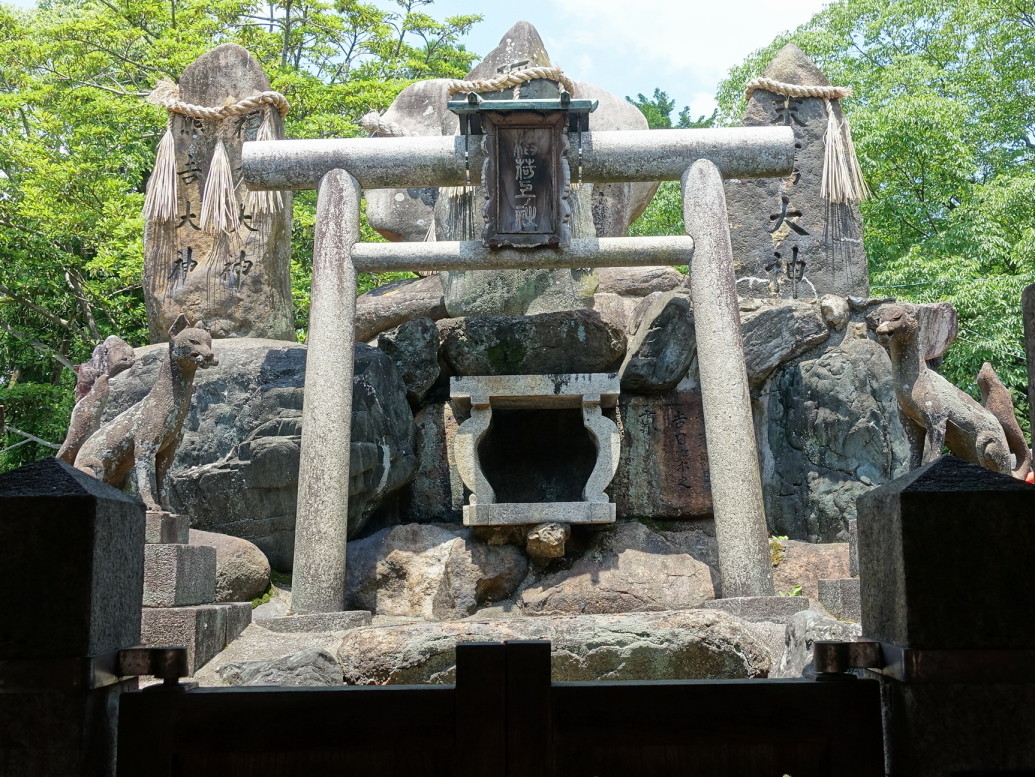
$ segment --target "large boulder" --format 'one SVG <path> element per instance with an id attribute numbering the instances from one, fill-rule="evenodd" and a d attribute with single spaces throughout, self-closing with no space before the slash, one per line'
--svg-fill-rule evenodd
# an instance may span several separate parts
<path id="1" fill-rule="evenodd" d="M 171 509 L 191 517 L 193 527 L 244 538 L 256 544 L 276 569 L 290 569 L 292 563 L 306 347 L 302 344 L 243 338 L 216 340 L 213 348 L 221 364 L 197 373 L 192 404 L 183 427 L 183 436 L 167 480 L 166 501 Z M 408 482 L 416 467 L 413 420 L 402 379 L 389 356 L 362 343 L 356 347 L 353 393 L 349 526 L 351 534 L 360 531 L 386 497 Z M 168 346 L 160 345 L 137 349 L 138 365 L 111 380 L 111 398 L 104 419 L 108 420 L 143 397 L 153 384 L 161 360 L 167 358 Z"/>
<path id="2" fill-rule="evenodd" d="M 390 282 L 358 296 L 356 302 L 356 314 L 355 335 L 357 343 L 369 341 L 382 332 L 398 326 L 412 319 L 421 317 L 436 320 L 447 317 L 443 299 L 441 275 L 435 274 L 422 278 L 406 279 Z"/>
<path id="3" fill-rule="evenodd" d="M 369 610 L 376 614 L 416 617 L 432 620 L 464 617 L 472 614 L 482 604 L 509 598 L 527 573 L 528 560 L 520 550 L 510 545 L 487 545 L 473 538 L 473 530 L 462 526 L 431 524 L 408 524 L 381 530 L 367 538 L 349 543 L 347 550 L 346 594 L 349 608 Z"/>
<path id="4" fill-rule="evenodd" d="M 449 320 L 439 323 L 442 334 L 442 355 L 456 375 L 469 376 L 606 372 L 616 367 L 625 352 L 625 334 L 605 321 L 595 311 L 579 310 L 527 316 L 483 316 Z"/>
<path id="5" fill-rule="evenodd" d="M 753 387 L 758 387 L 776 367 L 793 359 L 827 340 L 830 330 L 818 303 L 792 300 L 744 304 L 748 309 L 741 312 L 745 365 L 749 381 Z"/>
<path id="6" fill-rule="evenodd" d="M 884 348 L 865 336 L 865 325 L 852 322 L 838 346 L 776 369 L 763 391 L 756 424 L 766 441 L 760 445 L 766 512 L 773 533 L 811 542 L 835 542 L 847 540 L 847 522 L 856 516 L 856 497 L 869 490 L 909 471 L 910 447 L 901 422 L 892 377 L 890 360 Z"/>
<path id="7" fill-rule="evenodd" d="M 696 332 L 689 294 L 680 290 L 662 292 L 652 301 L 640 318 L 636 329 L 631 336 L 625 359 L 620 370 L 621 387 L 623 391 L 637 393 L 655 393 L 673 389 L 686 374 L 696 353 Z"/>
<path id="8" fill-rule="evenodd" d="M 414 407 L 418 406 L 426 393 L 439 377 L 440 369 L 438 357 L 439 343 L 439 331 L 434 321 L 428 318 L 420 317 L 406 322 L 397 327 L 380 334 L 378 338 L 378 348 L 389 356 L 398 369 L 406 387 L 407 398 Z"/>
<path id="9" fill-rule="evenodd" d="M 712 568 L 700 558 L 709 556 L 712 543 L 702 532 L 655 532 L 637 521 L 621 521 L 614 528 L 598 533 L 588 549 L 570 568 L 546 575 L 523 589 L 518 599 L 518 606 L 523 613 L 532 615 L 602 614 L 690 609 L 715 596 Z"/>
<path id="10" fill-rule="evenodd" d="M 250 601 L 261 596 L 268 590 L 270 582 L 270 564 L 259 548 L 249 541 L 227 535 L 191 529 L 189 533 L 189 544 L 213 547 L 216 551 L 216 576 L 215 603 Z"/>
<path id="11" fill-rule="evenodd" d="M 768 650 L 754 638 L 737 618 L 717 611 L 684 611 L 615 615 L 521 618 L 507 620 L 450 622 L 362 628 L 349 632 L 340 643 L 337 656 L 347 685 L 451 683 L 455 681 L 455 647 L 458 642 L 501 642 L 505 640 L 550 640 L 552 647 L 552 677 L 554 681 L 593 681 L 679 679 L 729 679 L 767 677 L 771 662 Z"/>
<path id="12" fill-rule="evenodd" d="M 289 655 L 269 661 L 261 660 L 228 663 L 219 667 L 218 673 L 225 686 L 267 686 L 312 687 L 342 685 L 341 670 L 334 656 L 324 648 L 310 647 Z"/>

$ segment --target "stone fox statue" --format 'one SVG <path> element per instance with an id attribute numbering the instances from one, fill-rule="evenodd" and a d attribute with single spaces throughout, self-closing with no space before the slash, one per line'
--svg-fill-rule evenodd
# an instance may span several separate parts
<path id="1" fill-rule="evenodd" d="M 72 465 L 82 445 L 100 426 L 101 419 L 107 406 L 109 394 L 109 379 L 135 364 L 135 353 L 133 348 L 119 337 L 112 335 L 95 347 L 90 360 L 74 368 L 77 374 L 77 382 L 75 392 L 76 403 L 73 409 L 66 437 L 56 457 Z"/>
<path id="2" fill-rule="evenodd" d="M 95 432 L 83 445 L 75 461 L 75 467 L 116 487 L 121 487 L 132 470 L 139 494 L 149 511 L 161 511 L 159 500 L 164 479 L 179 442 L 179 434 L 190 404 L 196 370 L 219 364 L 213 353 L 211 335 L 202 328 L 201 321 L 192 328 L 181 314 L 169 330 L 169 358 L 163 361 L 155 384 L 144 398 Z"/>
<path id="3" fill-rule="evenodd" d="M 878 312 L 877 338 L 890 352 L 897 396 L 904 414 L 924 430 L 925 438 L 922 463 L 927 464 L 940 456 L 943 444 L 956 456 L 1004 474 L 1011 474 L 1010 453 L 1002 427 L 994 415 L 940 375 L 927 367 L 921 343 L 919 322 L 911 305 L 896 303 L 883 306 Z"/>
<path id="4" fill-rule="evenodd" d="M 1014 455 L 1014 466 L 1012 474 L 1019 479 L 1026 479 L 1032 470 L 1032 453 L 1017 422 L 1010 393 L 989 363 L 985 361 L 978 375 L 977 380 L 982 399 L 982 405 L 995 416 L 1003 428 L 1010 450 Z"/>

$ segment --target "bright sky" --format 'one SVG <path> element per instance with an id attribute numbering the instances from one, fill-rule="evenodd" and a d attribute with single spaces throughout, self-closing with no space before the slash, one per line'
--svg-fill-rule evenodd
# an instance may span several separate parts
<path id="1" fill-rule="evenodd" d="M 657 86 L 677 102 L 675 113 L 688 104 L 694 117 L 712 113 L 716 88 L 729 69 L 779 34 L 805 23 L 830 0 L 562 0 L 523 0 L 519 3 L 482 0 L 437 0 L 424 11 L 439 19 L 458 14 L 479 13 L 485 17 L 466 39 L 467 48 L 483 56 L 495 47 L 511 25 L 522 18 L 538 28 L 553 62 L 574 78 L 591 82 L 621 97 L 642 93 L 650 97 Z M 5 0 L 18 7 L 32 7 L 34 0 Z M 379 7 L 396 8 L 392 0 L 373 0 Z"/>
<path id="2" fill-rule="evenodd" d="M 522 18 L 537 27 L 554 64 L 562 67 L 569 76 L 596 84 L 621 97 L 642 93 L 649 97 L 658 86 L 677 102 L 674 114 L 688 104 L 694 117 L 712 113 L 716 88 L 730 68 L 740 63 L 748 54 L 768 44 L 779 33 L 797 28 L 828 4 L 829 0 L 584 0 L 523 0 L 519 3 L 489 2 L 482 0 L 436 0 L 427 10 L 435 19 L 463 13 L 482 13 L 484 19 L 467 39 L 467 48 L 482 56 L 495 47 L 511 25 Z M 389 8 L 389 0 L 377 0 L 377 4 Z"/>

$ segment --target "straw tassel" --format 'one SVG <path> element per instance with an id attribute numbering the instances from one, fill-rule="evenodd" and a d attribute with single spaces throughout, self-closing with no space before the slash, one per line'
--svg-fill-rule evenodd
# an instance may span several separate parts
<path id="1" fill-rule="evenodd" d="M 821 184 L 821 195 L 832 203 L 843 203 L 860 202 L 868 196 L 868 189 L 865 183 L 855 150 L 847 120 L 838 121 L 829 98 L 825 100 L 828 117 L 827 130 L 824 139 L 824 163 Z"/>
<path id="2" fill-rule="evenodd" d="M 166 223 L 175 221 L 177 213 L 177 178 L 175 160 L 175 146 L 170 119 L 165 133 L 158 145 L 155 164 L 146 188 L 146 195 L 143 213 L 145 220 L 152 223 Z"/>
<path id="3" fill-rule="evenodd" d="M 265 191 L 251 190 L 248 195 L 248 212 L 253 215 L 263 215 L 278 212 L 283 206 L 283 198 L 280 191 Z M 262 122 L 255 137 L 257 142 L 269 141 L 277 139 L 273 123 L 272 108 L 268 103 L 264 109 Z"/>
<path id="4" fill-rule="evenodd" d="M 223 142 L 219 139 L 216 144 L 203 192 L 200 213 L 200 226 L 203 231 L 214 233 L 222 232 L 229 233 L 236 231 L 239 227 L 238 208 L 232 171 Z"/>

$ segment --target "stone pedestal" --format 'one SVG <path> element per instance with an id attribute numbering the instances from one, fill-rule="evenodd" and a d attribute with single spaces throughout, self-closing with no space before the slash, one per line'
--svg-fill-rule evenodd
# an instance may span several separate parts
<path id="1" fill-rule="evenodd" d="M 99 667 L 114 665 L 116 651 L 136 645 L 140 635 L 140 606 L 143 578 L 144 506 L 137 500 L 78 471 L 52 457 L 0 476 L 0 546 L 6 578 L 5 624 L 0 629 L 0 774 L 30 777 L 66 777 L 114 775 L 114 746 L 119 694 L 136 688 L 136 678 L 122 682 Z"/>
<path id="2" fill-rule="evenodd" d="M 883 656 L 882 692 L 888 774 L 916 777 L 991 774 L 1031 774 L 1035 768 L 1035 626 L 1032 616 L 1031 560 L 1035 553 L 1035 487 L 950 456 L 945 456 L 859 498 L 859 555 L 862 595 L 863 638 L 879 642 Z"/>
<path id="3" fill-rule="evenodd" d="M 188 671 L 192 674 L 241 633 L 251 623 L 251 606 L 250 602 L 221 604 L 214 604 L 216 593 L 216 549 L 210 546 L 184 544 L 189 537 L 182 542 L 150 542 L 143 547 L 144 573 L 140 642 L 147 647 L 183 646 L 188 650 Z M 187 517 L 164 512 L 148 514 L 147 527 L 152 536 L 171 536 L 181 540 L 183 527 L 190 527 Z"/>
<path id="4" fill-rule="evenodd" d="M 859 578 L 842 578 L 838 579 L 818 579 L 819 601 L 828 612 L 839 620 L 858 622 L 861 617 L 861 591 Z"/>

